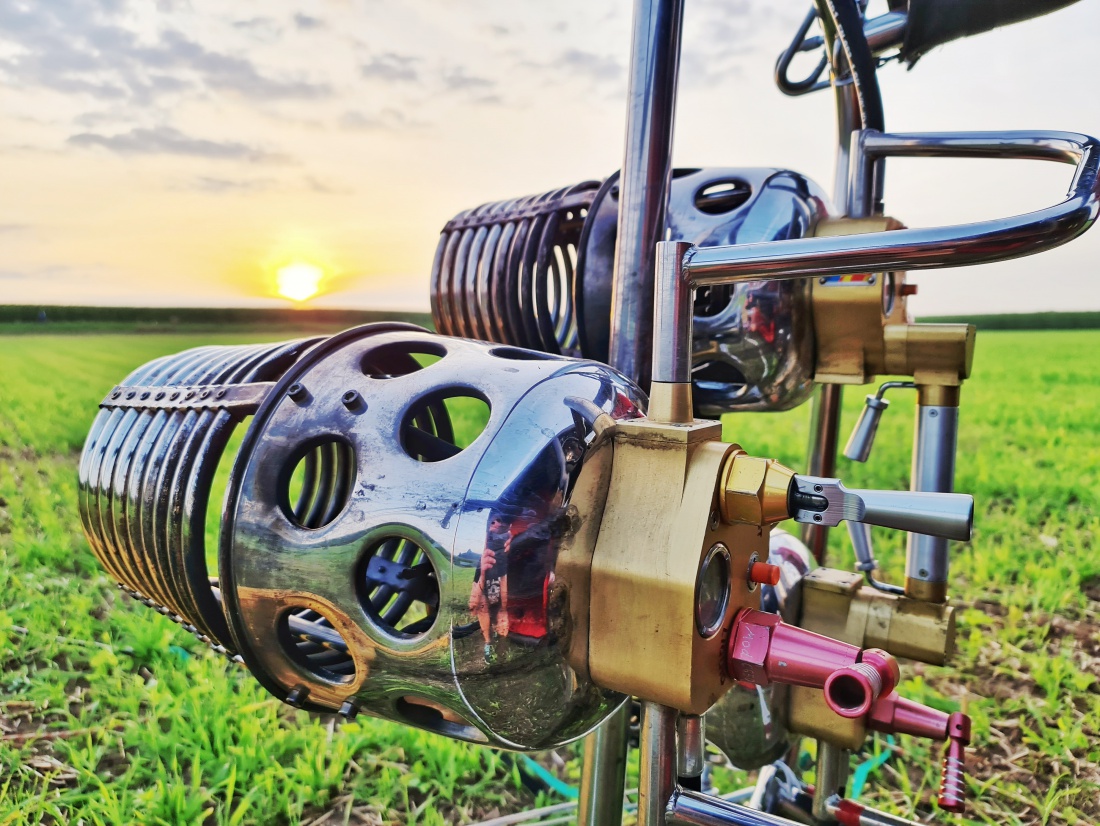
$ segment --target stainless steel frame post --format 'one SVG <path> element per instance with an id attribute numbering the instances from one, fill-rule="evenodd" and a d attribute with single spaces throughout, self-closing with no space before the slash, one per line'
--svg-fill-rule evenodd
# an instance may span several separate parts
<path id="1" fill-rule="evenodd" d="M 683 0 L 636 0 L 633 20 L 625 146 L 620 185 L 619 211 L 611 313 L 609 364 L 647 387 L 651 371 L 654 277 L 656 244 L 664 238 L 666 209 L 672 168 L 671 153 L 682 30 Z M 606 723 L 585 742 L 578 826 L 617 826 L 621 821 L 628 730 L 623 719 Z"/>
<path id="2" fill-rule="evenodd" d="M 683 11 L 683 0 L 635 0 L 625 150 L 620 185 L 620 202 L 613 284 L 609 364 L 648 387 L 653 334 L 652 327 L 655 244 L 664 238 L 666 208 L 672 167 L 671 154 Z"/>

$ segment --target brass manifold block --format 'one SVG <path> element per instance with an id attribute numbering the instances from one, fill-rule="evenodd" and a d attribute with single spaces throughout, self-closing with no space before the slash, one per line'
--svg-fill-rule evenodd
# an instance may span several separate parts
<path id="1" fill-rule="evenodd" d="M 863 574 L 819 567 L 802 579 L 802 610 L 801 627 L 857 646 L 880 648 L 893 655 L 936 665 L 944 665 L 955 651 L 955 609 L 950 605 L 932 603 L 882 591 L 865 584 Z M 789 704 L 790 729 L 800 734 L 819 738 L 844 748 L 855 749 L 861 745 L 867 733 L 865 721 L 842 718 L 827 707 L 820 692 L 792 686 Z"/>
<path id="2" fill-rule="evenodd" d="M 740 449 L 720 441 L 720 423 L 663 424 L 641 419 L 615 423 L 608 493 L 590 567 L 590 602 L 587 613 L 587 646 L 574 644 L 573 651 L 587 661 L 579 663 L 598 685 L 700 715 L 708 709 L 734 684 L 725 664 L 729 637 L 735 616 L 743 608 L 759 607 L 759 594 L 747 575 L 754 561 L 768 559 L 768 529 L 756 525 L 730 524 L 720 516 L 719 483 L 729 454 Z M 709 605 L 713 615 L 701 623 L 699 614 L 701 574 L 709 563 L 727 567 L 729 594 Z"/>

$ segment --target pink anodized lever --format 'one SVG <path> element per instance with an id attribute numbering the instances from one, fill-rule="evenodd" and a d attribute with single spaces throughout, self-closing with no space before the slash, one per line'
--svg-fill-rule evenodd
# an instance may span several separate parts
<path id="1" fill-rule="evenodd" d="M 831 709 L 842 716 L 858 717 L 868 713 L 880 695 L 892 692 L 899 674 L 895 659 L 885 652 L 874 649 L 864 651 L 858 647 L 785 623 L 776 615 L 750 609 L 742 609 L 734 619 L 728 654 L 728 668 L 734 679 L 758 685 L 767 685 L 773 682 L 825 689 L 825 699 Z"/>

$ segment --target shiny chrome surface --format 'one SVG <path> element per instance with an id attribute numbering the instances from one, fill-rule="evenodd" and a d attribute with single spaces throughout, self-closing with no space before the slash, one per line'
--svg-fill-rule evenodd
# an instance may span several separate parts
<path id="1" fill-rule="evenodd" d="M 882 384 L 875 394 L 866 396 L 865 405 L 844 449 L 844 456 L 853 461 L 864 462 L 868 460 L 882 415 L 890 404 L 885 398 L 885 394 L 889 389 L 904 388 L 911 389 L 917 387 L 912 381 L 889 381 Z"/>
<path id="2" fill-rule="evenodd" d="M 967 494 L 849 489 L 837 479 L 796 475 L 792 486 L 791 509 L 795 521 L 818 523 L 833 527 L 845 520 L 967 541 L 970 537 L 973 519 L 973 497 Z"/>
<path id="3" fill-rule="evenodd" d="M 918 155 L 921 140 L 970 154 L 988 154 L 996 144 L 1018 156 L 1022 147 L 1028 147 L 1029 157 L 1078 161 L 1069 197 L 1056 206 L 1019 216 L 957 226 L 824 238 L 809 238 L 725 247 L 694 248 L 685 254 L 679 266 L 663 265 L 659 271 L 657 312 L 667 313 L 683 301 L 675 295 L 701 287 L 771 279 L 784 280 L 823 275 L 839 275 L 888 270 L 923 270 L 994 262 L 1036 253 L 1070 241 L 1094 224 L 1100 205 L 1100 145 L 1092 138 L 1079 134 L 1046 132 L 999 135 L 941 135 L 907 136 L 901 144 Z M 685 326 L 681 320 L 680 338 L 657 341 L 654 350 L 654 381 L 676 382 L 689 372 L 690 317 Z M 672 314 L 655 327 L 675 328 L 678 319 Z M 852 163 L 864 171 L 868 167 L 858 156 Z"/>
<path id="4" fill-rule="evenodd" d="M 216 469 L 232 433 L 270 386 L 312 342 L 304 340 L 267 345 L 201 347 L 152 361 L 134 371 L 103 401 L 85 443 L 79 465 L 80 509 L 84 532 L 103 566 L 124 588 L 160 606 L 213 645 L 232 650 L 233 644 L 207 569 L 206 514 Z M 238 404 L 238 388 L 261 388 L 260 394 L 248 393 L 248 403 Z"/>
<path id="5" fill-rule="evenodd" d="M 608 363 L 642 385 L 648 385 L 652 343 L 652 306 L 655 243 L 664 237 L 666 205 L 672 168 L 671 153 L 681 42 L 683 0 L 635 0 L 628 92 L 626 133 L 614 273 Z"/>
<path id="6" fill-rule="evenodd" d="M 807 475 L 832 477 L 836 472 L 836 458 L 839 441 L 840 418 L 844 386 L 836 384 L 824 384 L 817 389 L 811 413 L 811 429 L 807 455 Z M 803 526 L 802 537 L 817 563 L 825 563 L 828 540 L 828 526 L 810 523 Z"/>
<path id="7" fill-rule="evenodd" d="M 631 708 L 631 704 L 627 703 L 609 717 L 585 738 L 579 792 L 577 822 L 579 826 L 590 825 L 612 824 L 621 820 L 625 790 Z"/>
<path id="8" fill-rule="evenodd" d="M 788 690 L 782 684 L 773 684 L 766 687 L 747 688 L 739 685 L 733 686 L 706 715 L 706 736 L 708 741 L 722 752 L 732 765 L 743 770 L 753 770 L 780 758 L 790 748 L 790 738 L 786 726 Z M 796 623 L 800 611 L 801 581 L 814 565 L 809 551 L 798 539 L 782 529 L 775 528 L 770 535 L 768 562 L 781 568 L 779 584 L 761 588 L 761 610 L 778 614 L 787 622 Z"/>
<path id="9" fill-rule="evenodd" d="M 287 372 L 255 417 L 236 461 L 222 534 L 221 586 L 234 640 L 247 665 L 266 687 L 281 698 L 297 686 L 309 692 L 306 707 L 331 711 L 348 702 L 370 713 L 456 737 L 517 749 L 547 748 L 584 735 L 625 701 L 623 696 L 600 690 L 566 661 L 572 619 L 569 582 L 558 563 L 570 554 L 592 554 L 577 537 L 601 512 L 606 485 L 595 484 L 587 496 L 572 496 L 606 470 L 611 445 L 596 438 L 595 420 L 636 417 L 645 399 L 635 386 L 605 366 L 413 331 L 376 332 L 366 328 L 337 335 L 314 347 Z M 341 443 L 350 457 L 352 483 L 338 502 L 323 504 L 327 518 L 305 525 L 288 501 L 294 464 L 315 445 Z M 314 611 L 347 644 L 337 664 L 315 658 L 288 636 L 285 617 L 300 608 Z M 485 429 L 469 446 L 455 444 L 446 399 L 478 398 L 490 408 Z M 365 403 L 352 410 L 345 403 L 353 390 Z M 320 498 L 339 498 L 336 486 L 321 489 Z"/>
<path id="10" fill-rule="evenodd" d="M 911 482 L 912 491 L 926 491 L 949 492 L 954 490 L 954 481 L 959 408 L 954 406 L 918 405 Z M 949 565 L 948 539 L 941 536 L 913 534 L 908 537 L 906 559 L 906 579 L 940 583 L 947 581 Z"/>
<path id="11" fill-rule="evenodd" d="M 817 753 L 815 761 L 815 778 L 812 813 L 818 819 L 827 821 L 831 814 L 828 803 L 838 792 L 842 792 L 847 782 L 849 771 L 850 756 L 848 751 L 824 740 L 818 739 L 817 744 Z"/>
<path id="12" fill-rule="evenodd" d="M 651 702 L 643 702 L 641 719 L 638 814 L 638 826 L 664 826 L 666 806 L 676 787 L 676 727 L 678 712 L 674 709 Z"/>
<path id="13" fill-rule="evenodd" d="M 677 826 L 791 826 L 792 821 L 775 815 L 749 808 L 708 795 L 677 788 L 669 800 L 666 809 L 664 823 L 673 824 Z"/>
<path id="14" fill-rule="evenodd" d="M 705 766 L 705 718 L 698 715 L 680 714 L 677 723 L 677 774 L 683 783 L 685 778 L 699 778 L 703 774 Z"/>

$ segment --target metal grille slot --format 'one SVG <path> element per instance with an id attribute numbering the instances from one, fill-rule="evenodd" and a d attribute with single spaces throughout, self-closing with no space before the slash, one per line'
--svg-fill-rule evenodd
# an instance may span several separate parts
<path id="1" fill-rule="evenodd" d="M 303 340 L 272 345 L 205 347 L 158 359 L 136 370 L 104 400 L 85 444 L 79 469 L 81 518 L 92 548 L 105 568 L 126 588 L 177 614 L 200 634 L 232 650 L 229 632 L 207 570 L 204 533 L 209 494 L 218 463 L 236 425 L 256 407 L 242 404 L 227 392 L 219 402 L 216 390 L 208 394 L 202 408 L 194 405 L 204 388 L 275 381 L 311 342 Z M 197 390 L 190 400 L 181 392 L 177 407 L 172 407 L 172 387 Z M 130 387 L 142 387 L 141 393 L 128 399 Z M 149 394 L 148 407 L 141 406 L 144 394 Z M 167 388 L 162 399 L 156 388 Z"/>

